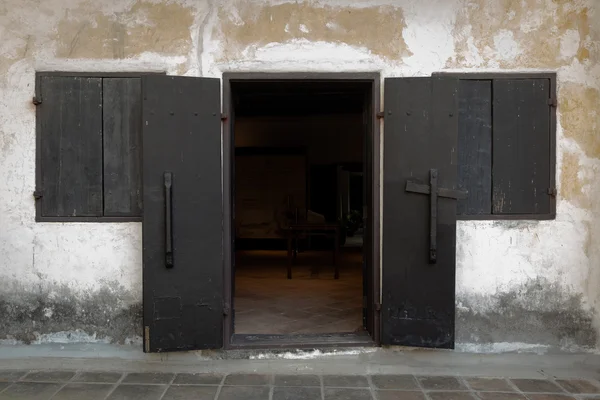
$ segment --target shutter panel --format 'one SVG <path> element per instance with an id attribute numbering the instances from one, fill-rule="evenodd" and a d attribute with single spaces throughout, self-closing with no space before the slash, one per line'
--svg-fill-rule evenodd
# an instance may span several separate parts
<path id="1" fill-rule="evenodd" d="M 460 188 L 468 191 L 468 197 L 457 201 L 457 215 L 486 215 L 491 214 L 492 184 L 492 82 L 488 80 L 461 80 L 459 86 L 458 171 L 458 180 Z"/>
<path id="2" fill-rule="evenodd" d="M 38 107 L 38 118 L 40 118 L 40 165 L 42 192 L 41 217 L 62 217 L 101 216 L 103 200 L 102 195 L 102 86 L 100 78 L 44 76 L 41 80 L 41 90 L 43 102 Z"/>
<path id="3" fill-rule="evenodd" d="M 141 216 L 142 208 L 141 155 L 141 78 L 103 78 L 103 85 L 104 159 L 104 216 Z"/>
<path id="4" fill-rule="evenodd" d="M 493 119 L 494 133 L 493 156 L 493 214 L 546 214 L 551 212 L 548 191 L 550 187 L 550 140 L 551 136 L 550 123 L 550 83 L 548 79 L 500 79 L 493 82 Z"/>

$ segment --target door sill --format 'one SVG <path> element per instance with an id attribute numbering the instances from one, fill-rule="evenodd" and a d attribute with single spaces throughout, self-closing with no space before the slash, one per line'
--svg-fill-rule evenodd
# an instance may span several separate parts
<path id="1" fill-rule="evenodd" d="M 234 349 L 294 349 L 344 347 L 373 347 L 377 345 L 367 331 L 357 333 L 310 334 L 294 335 L 245 334 L 234 334 L 230 343 L 229 348 Z"/>

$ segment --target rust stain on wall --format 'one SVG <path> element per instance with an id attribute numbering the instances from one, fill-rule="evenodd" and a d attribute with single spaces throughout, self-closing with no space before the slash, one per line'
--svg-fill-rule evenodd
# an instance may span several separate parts
<path id="1" fill-rule="evenodd" d="M 353 46 L 366 48 L 376 55 L 392 59 L 398 59 L 411 54 L 402 36 L 403 30 L 406 26 L 402 9 L 390 6 L 359 8 L 322 6 L 309 3 L 289 3 L 263 6 L 261 7 L 253 3 L 240 1 L 233 6 L 221 6 L 218 11 L 220 24 L 216 26 L 214 34 L 222 39 L 224 46 L 222 59 L 233 59 L 241 56 L 241 52 L 250 46 L 263 46 L 270 43 L 282 43 L 297 39 L 304 39 L 315 42 L 320 41 L 347 44 Z"/>
<path id="2" fill-rule="evenodd" d="M 64 18 L 59 22 L 56 35 L 57 45 L 57 57 L 68 58 L 117 59 L 126 58 L 146 52 L 154 52 L 166 55 L 186 55 L 190 51 L 192 43 L 190 32 L 194 18 L 194 11 L 190 8 L 175 4 L 138 2 L 133 5 L 130 10 L 114 15 L 105 15 L 101 13 L 94 12 L 83 6 L 73 10 L 67 10 Z"/>
<path id="3" fill-rule="evenodd" d="M 600 47 L 593 44 L 600 39 L 600 25 L 591 25 L 590 14 L 594 12 L 572 0 L 548 0 L 541 2 L 537 0 L 500 0 L 496 1 L 484 0 L 468 0 L 457 16 L 454 33 L 457 56 L 448 61 L 448 67 L 469 66 L 468 56 L 475 48 L 484 61 L 484 65 L 489 64 L 490 60 L 496 59 L 502 68 L 517 67 L 527 67 L 531 68 L 542 67 L 553 68 L 571 64 L 573 58 L 562 58 L 560 49 L 562 36 L 570 30 L 576 30 L 579 35 L 579 46 L 575 57 L 582 63 L 597 63 L 600 59 Z M 513 57 L 503 58 L 494 37 L 501 31 L 507 31 L 518 46 Z"/>
<path id="4" fill-rule="evenodd" d="M 565 85 L 560 89 L 559 96 L 560 102 L 559 106 L 560 118 L 561 124 L 563 128 L 565 137 L 573 139 L 578 143 L 581 149 L 588 157 L 595 158 L 600 158 L 600 136 L 597 131 L 600 126 L 600 90 L 579 84 L 570 83 Z"/>

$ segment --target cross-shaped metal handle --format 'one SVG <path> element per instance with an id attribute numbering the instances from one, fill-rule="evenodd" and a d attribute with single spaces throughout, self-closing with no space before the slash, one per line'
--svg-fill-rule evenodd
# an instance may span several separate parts
<path id="1" fill-rule="evenodd" d="M 430 169 L 430 185 L 424 185 L 408 180 L 406 184 L 406 191 L 409 192 L 430 195 L 430 237 L 429 260 L 430 264 L 435 264 L 437 261 L 437 198 L 440 197 L 458 199 L 463 199 L 467 197 L 468 191 L 463 191 L 443 188 L 439 188 L 437 183 L 438 173 L 437 169 Z"/>

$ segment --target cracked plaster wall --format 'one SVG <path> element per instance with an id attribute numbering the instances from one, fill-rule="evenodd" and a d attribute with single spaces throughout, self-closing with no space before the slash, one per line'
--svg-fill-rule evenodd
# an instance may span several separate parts
<path id="1" fill-rule="evenodd" d="M 96 340 L 123 342 L 139 338 L 141 291 L 141 224 L 35 223 L 33 192 L 35 180 L 35 115 L 32 103 L 35 70 L 94 71 L 165 71 L 170 74 L 220 77 L 223 71 L 380 71 L 383 76 L 422 76 L 443 70 L 466 71 L 557 71 L 559 91 L 557 158 L 557 217 L 555 221 L 486 222 L 464 221 L 458 223 L 457 252 L 457 339 L 462 349 L 490 351 L 499 348 L 526 348 L 538 345 L 596 349 L 600 330 L 600 187 L 599 182 L 600 158 L 600 4 L 595 0 L 398 0 L 298 2 L 278 1 L 167 1 L 3 0 L 0 6 L 0 312 L 11 321 L 0 328 L 0 339 L 30 342 Z"/>

